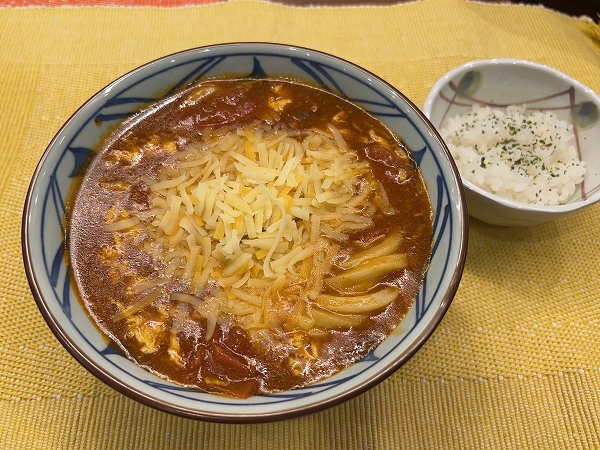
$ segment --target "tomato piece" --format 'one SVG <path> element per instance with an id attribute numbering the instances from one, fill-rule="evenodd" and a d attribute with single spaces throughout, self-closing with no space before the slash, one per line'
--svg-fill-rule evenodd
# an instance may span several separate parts
<path id="1" fill-rule="evenodd" d="M 214 362 L 223 366 L 227 369 L 239 374 L 250 376 L 252 372 L 247 362 L 244 358 L 225 347 L 217 343 L 213 342 L 211 345 L 212 358 Z"/>

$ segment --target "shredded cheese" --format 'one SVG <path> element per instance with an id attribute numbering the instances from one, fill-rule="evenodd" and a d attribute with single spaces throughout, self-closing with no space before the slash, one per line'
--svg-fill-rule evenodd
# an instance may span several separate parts
<path id="1" fill-rule="evenodd" d="M 366 181 L 370 172 L 368 162 L 359 160 L 356 153 L 349 149 L 340 131 L 331 124 L 327 130 L 313 130 L 300 134 L 261 124 L 254 124 L 233 132 L 205 129 L 199 140 L 189 145 L 186 151 L 173 157 L 151 185 L 151 207 L 140 215 L 146 221 L 147 231 L 154 243 L 153 255 L 164 264 L 164 273 L 189 281 L 195 295 L 188 297 L 179 295 L 174 298 L 196 306 L 195 298 L 206 297 L 205 287 L 211 281 L 221 288 L 219 292 L 211 291 L 214 301 L 205 301 L 199 311 L 209 322 L 207 335 L 211 335 L 219 315 L 235 316 L 238 322 L 254 329 L 265 327 L 271 301 L 266 299 L 292 284 L 306 284 L 313 298 L 320 293 L 328 266 L 323 261 L 331 257 L 335 242 L 347 240 L 346 231 L 365 229 L 372 225 L 371 217 L 377 209 L 368 206 L 373 196 L 381 194 Z"/>

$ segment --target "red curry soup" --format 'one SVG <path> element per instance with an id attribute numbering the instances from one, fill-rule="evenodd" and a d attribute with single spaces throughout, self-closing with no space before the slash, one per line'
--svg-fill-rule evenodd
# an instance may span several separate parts
<path id="1" fill-rule="evenodd" d="M 79 182 L 71 200 L 67 241 L 69 260 L 79 296 L 94 322 L 130 359 L 159 376 L 190 388 L 242 398 L 299 387 L 326 378 L 366 356 L 397 327 L 415 300 L 428 266 L 432 242 L 432 210 L 422 176 L 401 140 L 370 114 L 335 94 L 289 80 L 272 79 L 250 80 L 205 80 L 155 104 L 124 122 L 102 143 Z"/>

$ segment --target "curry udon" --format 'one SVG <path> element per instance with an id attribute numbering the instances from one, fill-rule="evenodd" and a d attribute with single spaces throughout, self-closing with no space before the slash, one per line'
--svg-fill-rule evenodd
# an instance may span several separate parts
<path id="1" fill-rule="evenodd" d="M 131 359 L 160 376 L 186 386 L 242 398 L 297 387 L 323 379 L 364 357 L 394 330 L 412 305 L 424 278 L 431 250 L 432 210 L 423 180 L 401 139 L 359 107 L 331 93 L 293 81 L 280 79 L 205 80 L 161 101 L 124 122 L 102 144 L 88 166 L 74 194 L 70 209 L 67 245 L 74 281 L 82 301 L 97 325 Z"/>

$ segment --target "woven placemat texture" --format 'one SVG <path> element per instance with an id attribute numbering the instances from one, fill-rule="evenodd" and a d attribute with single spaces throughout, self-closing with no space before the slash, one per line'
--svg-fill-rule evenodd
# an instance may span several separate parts
<path id="1" fill-rule="evenodd" d="M 180 418 L 145 407 L 119 394 L 85 371 L 60 345 L 42 319 L 29 290 L 23 268 L 20 244 L 21 210 L 30 178 L 48 142 L 74 111 L 104 85 L 137 66 L 167 54 L 196 46 L 233 41 L 270 41 L 310 47 L 348 59 L 383 77 L 421 107 L 433 83 L 448 70 L 470 60 L 505 57 L 522 58 L 553 66 L 600 92 L 600 31 L 597 24 L 533 6 L 485 4 L 460 0 L 427 0 L 387 7 L 302 8 L 245 0 L 224 3 L 174 8 L 61 7 L 57 8 L 0 8 L 0 367 L 0 449 L 8 449 L 396 449 L 467 449 L 600 448 L 600 204 L 564 220 L 528 228 L 504 229 L 472 220 L 466 269 L 455 299 L 435 334 L 411 360 L 387 380 L 361 396 L 329 410 L 288 421 L 256 425 L 221 425 Z"/>

